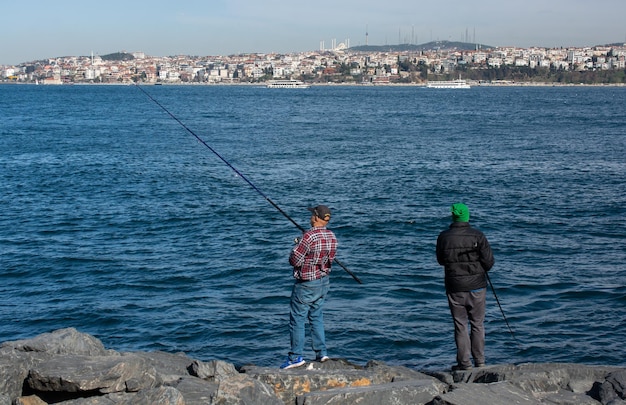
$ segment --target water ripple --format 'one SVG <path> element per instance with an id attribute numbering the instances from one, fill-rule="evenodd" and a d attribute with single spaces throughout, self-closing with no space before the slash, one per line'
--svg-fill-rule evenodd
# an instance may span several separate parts
<path id="1" fill-rule="evenodd" d="M 486 320 L 488 362 L 556 361 L 624 365 L 620 339 L 626 323 L 624 221 L 626 209 L 625 117 L 621 110 L 626 92 L 620 88 L 476 89 L 455 96 L 412 88 L 331 87 L 268 95 L 263 88 L 159 86 L 149 91 L 218 151 L 300 224 L 308 226 L 306 206 L 326 202 L 334 211 L 332 226 L 340 239 L 339 259 L 365 282 L 359 285 L 338 266 L 334 266 L 325 316 L 330 355 L 362 363 L 372 358 L 426 370 L 450 366 L 455 358 L 452 324 L 443 287 L 443 271 L 434 258 L 436 235 L 448 225 L 450 203 L 461 200 L 470 206 L 473 224 L 486 233 L 494 248 L 497 264 L 489 275 L 517 341 L 513 338 L 491 293 Z M 4 208 L 0 218 L 0 340 L 14 340 L 69 326 L 94 335 L 116 350 L 148 350 L 183 351 L 196 358 L 275 366 L 283 359 L 288 345 L 288 305 L 292 282 L 287 256 L 299 231 L 244 181 L 136 90 L 127 86 L 0 86 L 0 202 Z"/>

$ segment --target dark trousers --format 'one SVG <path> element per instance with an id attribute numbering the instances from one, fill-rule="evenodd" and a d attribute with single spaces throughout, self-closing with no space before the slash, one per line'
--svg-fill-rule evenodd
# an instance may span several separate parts
<path id="1" fill-rule="evenodd" d="M 455 341 L 457 349 L 457 364 L 460 366 L 471 366 L 470 354 L 476 364 L 484 364 L 485 360 L 484 352 L 485 338 L 484 324 L 486 295 L 486 287 L 472 292 L 456 292 L 447 294 L 449 306 L 454 323 Z M 471 329 L 468 332 L 468 321 Z"/>

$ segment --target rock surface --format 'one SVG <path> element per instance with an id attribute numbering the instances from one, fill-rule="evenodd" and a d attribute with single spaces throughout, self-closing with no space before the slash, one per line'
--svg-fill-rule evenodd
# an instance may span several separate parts
<path id="1" fill-rule="evenodd" d="M 324 363 L 313 362 L 299 368 L 284 370 L 249 365 L 237 370 L 233 364 L 217 360 L 203 362 L 184 355 L 159 352 L 141 352 L 127 353 L 108 350 L 94 337 L 70 328 L 40 335 L 31 339 L 5 342 L 0 345 L 0 405 L 138 405 L 253 404 L 266 405 L 402 404 L 447 405 L 475 404 L 494 405 L 499 404 L 626 405 L 626 368 L 547 363 L 541 364 L 497 365 L 459 372 L 421 372 L 408 368 L 371 361 L 362 367 L 343 360 L 331 360 Z"/>

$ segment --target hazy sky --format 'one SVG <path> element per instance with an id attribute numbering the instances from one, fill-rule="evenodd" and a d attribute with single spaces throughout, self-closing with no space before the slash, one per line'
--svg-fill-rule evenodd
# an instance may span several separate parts
<path id="1" fill-rule="evenodd" d="M 432 40 L 475 41 L 485 45 L 531 47 L 590 46 L 615 42 L 626 42 L 626 0 L 531 0 L 520 1 L 498 0 L 428 0 L 348 0 L 342 1 L 314 0 L 303 2 L 272 0 L 154 0 L 50 1 L 32 0 L 4 2 L 0 10 L 0 64 L 13 64 L 57 56 L 101 55 L 121 51 L 142 51 L 151 56 L 164 56 L 182 54 L 205 56 L 250 52 L 294 52 L 320 49 L 321 40 L 330 49 L 334 39 L 338 43 L 349 41 L 350 46 L 364 45 L 367 41 L 371 45 L 407 43 L 424 43 Z"/>

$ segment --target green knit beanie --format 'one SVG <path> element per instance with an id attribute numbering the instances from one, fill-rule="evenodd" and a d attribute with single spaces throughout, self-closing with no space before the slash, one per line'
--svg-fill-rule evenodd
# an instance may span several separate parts
<path id="1" fill-rule="evenodd" d="M 470 216 L 468 207 L 465 204 L 461 203 L 454 203 L 451 208 L 452 218 L 453 222 L 469 222 L 469 218 Z"/>

